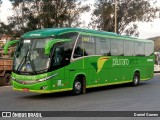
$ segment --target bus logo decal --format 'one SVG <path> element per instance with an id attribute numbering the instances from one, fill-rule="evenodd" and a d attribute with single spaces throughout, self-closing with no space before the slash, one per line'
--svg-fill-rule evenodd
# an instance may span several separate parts
<path id="1" fill-rule="evenodd" d="M 97 66 L 97 73 L 98 73 L 102 70 L 104 63 L 108 60 L 109 60 L 110 57 L 102 57 L 98 59 Z"/>
<path id="2" fill-rule="evenodd" d="M 123 66 L 127 65 L 128 67 L 129 63 L 129 59 L 118 59 L 117 56 L 114 60 L 113 58 L 113 64 L 111 65 L 116 66 L 118 66 L 123 65 Z"/>

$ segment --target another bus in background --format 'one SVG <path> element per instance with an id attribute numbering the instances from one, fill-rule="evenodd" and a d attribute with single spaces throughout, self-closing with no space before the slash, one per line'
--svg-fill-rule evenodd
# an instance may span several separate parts
<path id="1" fill-rule="evenodd" d="M 155 58 L 154 68 L 154 72 L 160 72 L 160 52 L 154 52 Z"/>

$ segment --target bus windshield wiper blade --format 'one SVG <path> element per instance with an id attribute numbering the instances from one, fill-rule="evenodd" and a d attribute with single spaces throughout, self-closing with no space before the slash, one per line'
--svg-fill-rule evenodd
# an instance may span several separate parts
<path id="1" fill-rule="evenodd" d="M 26 61 L 27 55 L 29 51 L 29 47 L 25 55 L 22 59 L 18 67 L 17 66 L 17 71 L 19 71 L 25 62 L 23 61 Z"/>

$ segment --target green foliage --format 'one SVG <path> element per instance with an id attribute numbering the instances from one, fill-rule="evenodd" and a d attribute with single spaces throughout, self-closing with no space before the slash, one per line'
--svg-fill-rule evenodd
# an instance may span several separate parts
<path id="1" fill-rule="evenodd" d="M 117 0 L 117 33 L 120 34 L 124 33 L 127 35 L 131 35 L 138 36 L 139 33 L 137 29 L 138 29 L 138 25 L 136 23 L 137 21 L 146 22 L 152 21 L 156 18 L 158 17 L 157 14 L 159 11 L 159 10 L 156 6 L 156 0 Z M 96 0 L 95 5 L 95 9 L 92 14 L 92 21 L 90 25 L 92 28 L 107 31 L 114 32 L 114 28 L 115 12 L 115 6 L 114 2 L 111 1 L 113 0 Z"/>
<path id="2" fill-rule="evenodd" d="M 42 28 L 63 27 L 76 27 L 80 25 L 81 23 L 79 18 L 80 14 L 85 12 L 89 10 L 89 6 L 82 6 L 80 0 L 10 0 L 14 8 L 14 15 L 9 18 L 9 23 L 13 25 L 14 27 L 11 29 L 18 31 L 19 31 L 20 34 L 24 34 L 22 33 L 33 30 Z"/>
<path id="3" fill-rule="evenodd" d="M 12 33 L 12 29 L 11 31 L 10 27 L 14 27 L 10 24 L 11 25 L 7 25 L 2 22 L 0 22 L 0 34 L 8 34 Z"/>

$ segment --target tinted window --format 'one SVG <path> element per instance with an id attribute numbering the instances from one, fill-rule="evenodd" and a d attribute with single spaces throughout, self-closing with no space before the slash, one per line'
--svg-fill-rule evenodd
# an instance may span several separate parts
<path id="1" fill-rule="evenodd" d="M 154 50 L 154 48 L 153 44 L 149 43 L 145 43 L 145 56 L 151 56 L 149 55 L 153 54 Z"/>
<path id="2" fill-rule="evenodd" d="M 145 47 L 143 42 L 135 42 L 135 55 L 138 56 L 144 56 L 145 54 Z"/>
<path id="3" fill-rule="evenodd" d="M 67 33 L 59 35 L 57 38 L 62 39 L 71 39 L 71 42 L 67 42 L 63 44 L 64 48 L 62 49 L 64 49 L 66 58 L 70 59 L 74 45 L 78 35 L 78 33 L 74 32 L 72 33 Z"/>
<path id="4" fill-rule="evenodd" d="M 120 56 L 124 55 L 123 42 L 123 40 L 115 40 L 111 39 L 111 55 L 115 55 L 115 56 L 119 55 Z"/>
<path id="5" fill-rule="evenodd" d="M 84 51 L 83 50 L 82 37 L 80 35 L 76 44 L 76 46 L 74 52 L 73 58 L 75 58 L 82 57 L 84 53 L 83 54 Z"/>
<path id="6" fill-rule="evenodd" d="M 84 50 L 85 54 L 83 55 L 95 55 L 95 39 L 92 37 L 83 35 L 79 38 L 82 39 L 84 47 Z"/>
<path id="7" fill-rule="evenodd" d="M 124 55 L 127 56 L 134 56 L 134 42 L 132 41 L 124 41 Z"/>
<path id="8" fill-rule="evenodd" d="M 106 38 L 95 37 L 96 41 L 96 55 L 110 55 L 110 40 Z"/>
<path id="9" fill-rule="evenodd" d="M 57 69 L 64 66 L 69 64 L 70 61 L 68 60 L 70 60 L 66 54 L 65 47 L 66 47 L 64 43 L 60 43 L 56 44 L 53 48 L 53 53 L 51 65 L 51 69 L 54 70 L 52 69 Z"/>

